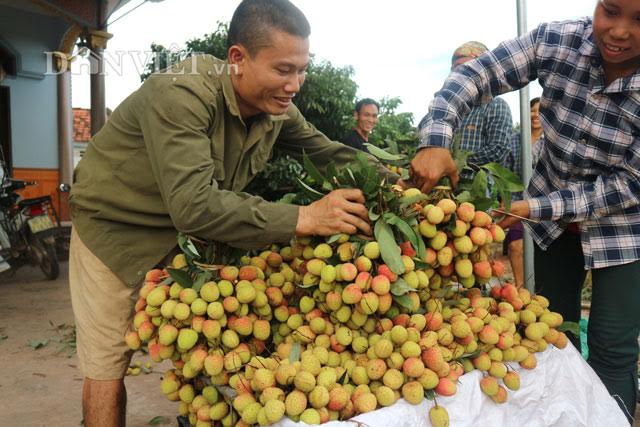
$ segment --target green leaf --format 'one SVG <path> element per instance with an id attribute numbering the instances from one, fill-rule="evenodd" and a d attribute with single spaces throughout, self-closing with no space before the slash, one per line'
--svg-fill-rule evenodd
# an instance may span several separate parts
<path id="1" fill-rule="evenodd" d="M 448 299 L 450 300 L 445 300 L 443 304 L 444 307 L 449 306 L 457 306 L 461 304 L 460 301 L 453 299 Z"/>
<path id="2" fill-rule="evenodd" d="M 423 259 L 426 255 L 426 249 L 423 242 L 421 235 L 418 235 L 414 229 L 406 222 L 396 215 L 391 213 L 388 213 L 383 215 L 383 216 L 387 223 L 396 226 L 398 229 L 412 245 L 413 248 L 418 252 L 421 250 L 422 253 L 418 253 L 419 257 Z M 419 244 L 422 242 L 422 245 Z"/>
<path id="3" fill-rule="evenodd" d="M 401 257 L 400 249 L 395 240 L 393 232 L 388 224 L 383 219 L 379 219 L 375 224 L 374 231 L 375 237 L 379 245 L 382 258 L 384 261 L 393 272 L 397 274 L 403 274 L 405 271 L 405 267 Z"/>
<path id="4" fill-rule="evenodd" d="M 188 237 L 188 236 L 183 233 L 179 233 L 178 238 L 178 244 L 180 248 L 184 253 L 192 258 L 198 258 L 200 257 L 199 253 L 197 249 L 193 243 Z"/>
<path id="5" fill-rule="evenodd" d="M 49 339 L 44 339 L 42 340 L 30 340 L 29 339 L 28 344 L 33 350 L 37 350 L 45 346 L 49 343 Z"/>
<path id="6" fill-rule="evenodd" d="M 199 273 L 196 278 L 196 279 L 193 283 L 192 288 L 197 292 L 199 292 L 203 285 L 212 278 L 212 273 L 208 271 L 204 271 L 206 272 Z"/>
<path id="7" fill-rule="evenodd" d="M 432 268 L 432 266 L 423 261 L 425 260 L 423 259 L 419 259 L 415 257 L 413 259 L 415 266 L 416 269 L 418 270 Z"/>
<path id="8" fill-rule="evenodd" d="M 397 142 L 391 139 L 386 139 L 385 142 L 388 146 L 389 147 L 389 151 L 393 154 L 398 154 L 399 152 L 398 146 Z"/>
<path id="9" fill-rule="evenodd" d="M 297 194 L 295 193 L 287 193 L 281 197 L 278 201 L 278 203 L 291 204 L 293 204 L 294 201 L 297 196 Z"/>
<path id="10" fill-rule="evenodd" d="M 411 299 L 408 295 L 404 294 L 406 295 L 395 296 L 394 294 L 393 299 L 393 300 L 399 305 L 409 310 L 413 310 L 413 303 Z"/>
<path id="11" fill-rule="evenodd" d="M 471 196 L 475 199 L 479 199 L 487 196 L 488 182 L 486 172 L 483 170 L 479 170 L 476 174 L 473 180 L 471 191 Z"/>
<path id="12" fill-rule="evenodd" d="M 6 335 L 2 334 L 1 336 L 0 334 L 0 341 L 3 340 L 7 339 L 8 337 L 8 335 Z"/>
<path id="13" fill-rule="evenodd" d="M 167 268 L 169 275 L 180 285 L 185 288 L 191 288 L 193 285 L 193 281 L 189 273 L 183 270 L 170 268 Z"/>
<path id="14" fill-rule="evenodd" d="M 173 283 L 174 281 L 174 279 L 170 276 L 166 278 L 161 282 L 160 281 L 159 286 L 169 285 Z"/>
<path id="15" fill-rule="evenodd" d="M 314 195 L 320 196 L 320 198 L 325 196 L 324 195 L 324 194 L 314 189 L 308 185 L 302 180 L 299 178 L 298 177 L 298 181 L 301 186 L 308 191 Z"/>
<path id="16" fill-rule="evenodd" d="M 337 177 L 338 173 L 336 167 L 335 162 L 331 161 L 326 167 L 326 171 L 327 179 L 331 182 L 332 178 Z"/>
<path id="17" fill-rule="evenodd" d="M 336 242 L 341 238 L 342 234 L 343 233 L 339 233 L 332 235 L 326 242 L 327 244 L 331 244 Z"/>
<path id="18" fill-rule="evenodd" d="M 369 208 L 369 219 L 373 222 L 377 221 L 380 217 L 381 215 L 373 211 L 377 206 L 377 203 L 374 204 L 374 205 Z"/>
<path id="19" fill-rule="evenodd" d="M 224 396 L 226 401 L 231 401 L 237 397 L 237 391 L 234 389 L 228 386 L 220 385 L 216 385 L 215 388 L 217 389 L 220 394 Z"/>
<path id="20" fill-rule="evenodd" d="M 208 241 L 208 246 L 206 250 L 205 257 L 205 262 L 211 264 L 214 262 L 215 256 L 216 246 L 214 242 Z"/>
<path id="21" fill-rule="evenodd" d="M 301 289 L 308 289 L 319 286 L 319 283 L 313 283 L 305 285 L 301 283 L 299 283 L 295 285 L 295 286 Z"/>
<path id="22" fill-rule="evenodd" d="M 456 200 L 459 204 L 465 202 L 469 202 L 471 199 L 471 194 L 469 191 L 465 190 L 456 195 L 455 198 Z"/>
<path id="23" fill-rule="evenodd" d="M 353 171 L 348 167 L 347 166 L 346 171 L 353 182 L 354 186 L 358 186 L 358 182 L 354 175 Z"/>
<path id="24" fill-rule="evenodd" d="M 300 342 L 295 342 L 292 346 L 290 353 L 288 358 L 290 363 L 294 363 L 300 360 L 301 350 L 301 346 Z"/>
<path id="25" fill-rule="evenodd" d="M 511 204 L 511 200 L 512 196 L 510 191 L 504 187 L 504 183 L 498 179 L 494 179 L 495 185 L 499 194 L 500 194 L 501 199 L 504 206 L 503 207 L 506 212 L 510 211 Z"/>
<path id="26" fill-rule="evenodd" d="M 456 165 L 458 173 L 461 173 L 467 166 L 467 160 L 469 156 L 474 153 L 471 151 L 464 151 L 460 149 L 461 143 L 461 134 L 457 133 L 454 137 L 452 145 L 452 156 Z"/>
<path id="27" fill-rule="evenodd" d="M 563 332 L 570 332 L 577 337 L 581 336 L 580 335 L 580 328 L 579 323 L 575 322 L 565 321 L 557 328 L 558 331 Z"/>
<path id="28" fill-rule="evenodd" d="M 336 383 L 339 384 L 346 385 L 348 382 L 348 371 L 345 369 L 343 373 Z"/>
<path id="29" fill-rule="evenodd" d="M 427 195 L 423 193 L 417 195 L 408 197 L 401 197 L 400 199 L 400 203 L 399 208 L 402 209 L 424 200 L 425 200 L 429 199 Z"/>
<path id="30" fill-rule="evenodd" d="M 424 395 L 426 399 L 433 401 L 435 398 L 435 394 L 434 390 L 428 389 L 430 390 L 425 390 Z"/>
<path id="31" fill-rule="evenodd" d="M 416 249 L 415 247 L 417 256 L 418 257 L 423 261 L 426 257 L 426 247 L 423 239 L 419 231 L 416 231 L 416 235 L 418 236 L 418 245 Z"/>
<path id="32" fill-rule="evenodd" d="M 481 198 L 475 199 L 474 198 L 473 203 L 475 206 L 476 210 L 480 210 L 485 211 L 489 210 L 493 205 L 494 201 L 493 199 L 485 197 Z"/>
<path id="33" fill-rule="evenodd" d="M 371 154 L 378 158 L 382 160 L 391 161 L 395 161 L 407 159 L 405 155 L 395 155 L 388 152 L 376 146 L 369 143 L 365 143 L 364 145 Z"/>
<path id="34" fill-rule="evenodd" d="M 409 292 L 414 291 L 415 291 L 405 280 L 399 277 L 396 281 L 391 284 L 390 291 L 393 295 L 398 296 L 404 295 Z"/>
<path id="35" fill-rule="evenodd" d="M 459 358 L 461 359 L 470 358 L 474 358 L 480 355 L 482 352 L 481 350 L 477 350 L 477 351 L 470 353 L 465 353 Z"/>
<path id="36" fill-rule="evenodd" d="M 147 422 L 147 425 L 153 425 L 170 424 L 170 421 L 168 417 L 162 416 L 156 416 Z"/>
<path id="37" fill-rule="evenodd" d="M 317 185 L 324 187 L 325 182 L 328 182 L 316 167 L 307 155 L 305 150 L 303 150 L 303 162 L 305 170 Z M 330 182 L 328 186 L 331 186 Z"/>
<path id="38" fill-rule="evenodd" d="M 360 166 L 360 170 L 366 170 L 371 167 L 369 163 L 369 159 L 365 153 L 359 150 L 356 154 L 356 160 L 359 166 Z"/>
<path id="39" fill-rule="evenodd" d="M 494 178 L 497 178 L 503 181 L 507 190 L 512 192 L 516 192 L 523 191 L 524 187 L 519 177 L 514 173 L 510 170 L 499 164 L 494 162 L 483 165 L 482 164 L 482 168 L 490 172 Z"/>

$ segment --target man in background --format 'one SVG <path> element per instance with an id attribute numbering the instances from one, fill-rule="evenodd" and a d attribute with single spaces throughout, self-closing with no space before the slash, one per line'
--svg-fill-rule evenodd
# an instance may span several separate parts
<path id="1" fill-rule="evenodd" d="M 460 150 L 473 153 L 468 159 L 469 163 L 480 165 L 493 162 L 502 163 L 510 148 L 513 122 L 510 109 L 506 101 L 497 97 L 486 103 L 480 104 L 474 107 L 462 118 L 462 122 L 455 132 L 460 135 Z M 469 41 L 459 47 L 453 52 L 451 70 L 478 57 L 489 49 L 483 44 L 476 41 Z M 472 178 L 473 174 L 469 171 L 464 171 L 461 178 Z M 428 115 L 420 122 L 419 129 L 424 128 Z"/>
<path id="2" fill-rule="evenodd" d="M 344 144 L 363 151 L 366 151 L 364 144 L 368 142 L 370 134 L 374 128 L 378 120 L 379 109 L 380 107 L 376 101 L 370 98 L 364 98 L 356 103 L 354 114 L 354 117 L 356 121 L 356 127 L 343 138 Z"/>

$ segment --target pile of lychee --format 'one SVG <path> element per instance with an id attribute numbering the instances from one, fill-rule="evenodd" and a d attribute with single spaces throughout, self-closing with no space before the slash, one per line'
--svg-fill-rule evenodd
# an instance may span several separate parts
<path id="1" fill-rule="evenodd" d="M 521 385 L 515 365 L 532 370 L 536 365 L 535 353 L 545 350 L 550 343 L 562 349 L 568 343 L 565 334 L 556 329 L 564 322 L 561 316 L 548 310 L 548 299 L 501 281 L 505 266 L 491 259 L 490 243 L 504 240 L 504 233 L 486 212 L 475 211 L 473 204 L 446 198 L 430 203 L 414 204 L 416 234 L 422 237 L 426 249 L 422 260 L 413 245 L 396 235 L 404 269 L 398 274 L 383 261 L 379 243 L 343 235 L 333 239 L 299 238 L 287 246 L 274 246 L 254 256 L 244 256 L 239 264 L 207 270 L 215 276 L 195 290 L 170 281 L 166 270 L 149 270 L 138 300 L 132 328 L 125 340 L 134 351 L 146 345 L 153 361 L 171 360 L 174 368 L 165 373 L 160 387 L 169 400 L 179 402 L 179 414 L 187 417 L 192 426 L 227 426 L 270 425 L 286 416 L 295 421 L 315 424 L 346 419 L 393 404 L 401 398 L 412 404 L 456 393 L 458 377 L 476 368 L 485 374 L 479 384 L 484 393 L 499 404 Z M 435 404 L 427 415 L 434 426 L 449 426 L 449 417 L 443 406 Z M 183 254 L 174 257 L 172 268 L 195 272 Z M 406 190 L 404 197 L 413 197 L 416 191 Z"/>

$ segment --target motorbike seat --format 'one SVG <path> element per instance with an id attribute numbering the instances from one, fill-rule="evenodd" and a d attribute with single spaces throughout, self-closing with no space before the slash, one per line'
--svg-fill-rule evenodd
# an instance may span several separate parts
<path id="1" fill-rule="evenodd" d="M 51 196 L 42 196 L 40 197 L 39 197 L 27 199 L 22 200 L 18 202 L 19 207 L 25 207 L 43 204 L 44 203 L 52 203 Z"/>

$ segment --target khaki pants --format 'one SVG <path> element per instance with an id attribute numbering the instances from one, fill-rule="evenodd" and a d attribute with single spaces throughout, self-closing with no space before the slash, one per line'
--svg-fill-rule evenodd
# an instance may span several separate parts
<path id="1" fill-rule="evenodd" d="M 137 298 L 139 289 L 130 287 L 119 280 L 83 243 L 73 228 L 71 236 L 69 264 L 69 272 L 70 290 L 76 328 L 79 368 L 85 377 L 97 380 L 111 380 L 124 378 L 132 353 L 123 339 L 132 322 L 135 302 Z"/>

